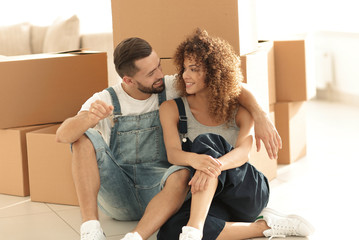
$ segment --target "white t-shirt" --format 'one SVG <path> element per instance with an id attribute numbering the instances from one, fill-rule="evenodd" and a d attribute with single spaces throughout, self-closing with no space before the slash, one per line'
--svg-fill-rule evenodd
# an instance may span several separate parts
<path id="1" fill-rule="evenodd" d="M 123 116 L 138 115 L 153 111 L 158 110 L 159 106 L 158 98 L 158 94 L 152 94 L 148 99 L 144 100 L 138 100 L 133 98 L 126 93 L 123 89 L 121 83 L 117 83 L 113 88 L 119 100 L 121 107 L 121 112 Z M 107 90 L 103 90 L 103 91 L 96 93 L 85 102 L 82 106 L 79 112 L 84 111 L 89 111 L 90 105 L 97 100 L 105 101 L 104 102 L 109 105 L 112 105 L 112 100 L 110 95 Z M 94 128 L 99 131 L 107 144 L 109 145 L 110 138 L 111 132 L 111 122 L 109 118 L 105 118 L 98 123 Z M 167 75 L 163 78 L 165 79 L 165 83 L 166 99 L 170 100 L 178 97 L 178 93 L 176 91 L 174 87 L 174 83 L 175 75 Z"/>

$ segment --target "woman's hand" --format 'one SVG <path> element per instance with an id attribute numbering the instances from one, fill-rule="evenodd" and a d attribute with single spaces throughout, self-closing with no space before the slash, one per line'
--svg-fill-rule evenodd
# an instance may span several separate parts
<path id="1" fill-rule="evenodd" d="M 191 161 L 190 165 L 197 170 L 201 171 L 211 177 L 218 177 L 221 173 L 222 162 L 208 155 L 203 154 L 199 154 Z"/>
<path id="2" fill-rule="evenodd" d="M 213 177 L 201 171 L 199 171 L 197 170 L 189 183 L 189 184 L 191 187 L 191 193 L 193 194 L 197 192 L 203 191 L 207 189 L 209 182 Z M 218 177 L 218 176 L 219 175 L 215 176 Z"/>

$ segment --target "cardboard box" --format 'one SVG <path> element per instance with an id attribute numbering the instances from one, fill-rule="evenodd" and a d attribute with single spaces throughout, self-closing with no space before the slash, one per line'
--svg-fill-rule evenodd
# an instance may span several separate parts
<path id="1" fill-rule="evenodd" d="M 29 167 L 29 173 L 31 196 L 31 200 L 34 201 L 61 204 L 78 205 L 78 201 L 74 184 L 73 182 L 71 166 L 72 154 L 69 144 L 57 143 L 55 140 L 55 135 L 59 125 L 55 125 L 50 127 L 31 132 L 27 134 L 28 161 Z"/>
<path id="2" fill-rule="evenodd" d="M 28 196 L 30 193 L 29 186 L 28 167 L 27 156 L 26 137 L 26 133 L 42 128 L 50 126 L 48 125 L 39 125 L 37 126 L 33 126 L 16 128 L 8 129 L 0 129 L 0 193 L 5 194 L 20 196 Z"/>
<path id="3" fill-rule="evenodd" d="M 259 104 L 260 104 L 264 111 L 269 112 L 270 105 L 276 103 L 275 86 L 275 76 L 274 55 L 273 42 L 269 41 L 265 42 L 260 42 L 258 45 L 258 50 L 252 53 L 241 56 L 241 68 L 245 84 L 247 82 L 248 87 L 255 96 Z"/>
<path id="4" fill-rule="evenodd" d="M 161 63 L 162 71 L 164 75 L 173 75 L 178 73 L 178 72 L 175 65 L 174 66 L 173 59 L 161 59 Z"/>
<path id="5" fill-rule="evenodd" d="M 274 160 L 269 158 L 265 147 L 262 141 L 261 144 L 261 149 L 258 153 L 257 150 L 257 146 L 256 148 L 255 138 L 254 141 L 252 149 L 250 155 L 250 160 L 249 162 L 265 175 L 267 177 L 268 181 L 270 181 L 276 178 L 277 174 L 277 160 Z M 270 110 L 269 115 L 272 122 L 275 123 L 274 104 L 270 105 Z"/>
<path id="6" fill-rule="evenodd" d="M 242 0 L 244 1 L 232 0 L 221 1 L 213 0 L 198 0 L 194 1 L 190 0 L 175 1 L 171 0 L 134 0 L 130 1 L 126 0 L 112 0 L 113 37 L 115 47 L 123 40 L 130 37 L 139 37 L 148 41 L 159 56 L 161 58 L 169 58 L 173 57 L 176 47 L 190 34 L 198 27 L 207 30 L 210 35 L 220 37 L 228 41 L 239 55 L 240 51 L 240 41 L 245 43 L 248 47 L 241 46 L 241 49 L 248 49 L 247 52 L 254 51 L 257 43 L 257 35 L 256 27 L 253 15 L 255 12 L 255 5 L 252 0 Z M 247 13 L 246 16 L 242 14 L 241 23 L 247 27 L 239 29 L 239 11 Z"/>
<path id="7" fill-rule="evenodd" d="M 103 90 L 108 86 L 106 53 L 94 52 L 81 52 L 79 53 L 55 54 L 35 54 L 31 55 L 10 57 L 0 60 L 0 77 L 1 81 L 0 96 L 0 110 L 1 114 L 0 123 L 0 128 L 5 128 L 34 125 L 49 123 L 62 122 L 67 118 L 76 115 L 84 102 L 96 92 Z"/>
<path id="8" fill-rule="evenodd" d="M 275 68 L 276 94 L 276 98 L 277 102 L 305 101 L 315 96 L 316 92 L 315 86 L 309 82 L 311 78 L 307 78 L 306 65 L 305 40 L 290 40 L 286 41 L 274 41 Z"/>
<path id="9" fill-rule="evenodd" d="M 275 123 L 277 130 L 281 137 L 282 141 L 282 148 L 278 154 L 278 164 L 289 164 L 305 156 L 306 154 L 306 118 L 305 101 L 299 102 L 281 102 L 275 104 Z"/>

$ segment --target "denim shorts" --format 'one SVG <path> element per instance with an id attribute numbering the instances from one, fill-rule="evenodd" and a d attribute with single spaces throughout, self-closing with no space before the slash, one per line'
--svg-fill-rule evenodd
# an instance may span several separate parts
<path id="1" fill-rule="evenodd" d="M 172 165 L 172 166 L 168 168 L 168 169 L 163 176 L 161 182 L 160 187 L 161 191 L 164 187 L 169 176 L 176 172 L 182 170 L 182 169 L 186 169 L 191 173 L 189 174 L 194 175 L 190 172 L 192 172 L 191 167 L 184 166 Z M 191 191 L 189 191 L 186 196 L 185 201 L 186 201 L 191 198 Z"/>
<path id="2" fill-rule="evenodd" d="M 114 219 L 130 221 L 135 220 L 139 220 L 142 216 L 148 203 L 160 190 L 160 184 L 162 176 L 163 176 L 168 168 L 143 164 L 138 165 L 126 163 L 122 163 L 117 159 L 115 159 L 114 155 L 104 140 L 99 132 L 93 129 L 89 129 L 85 133 L 92 143 L 95 149 L 101 184 L 98 196 L 98 206 L 102 211 Z"/>

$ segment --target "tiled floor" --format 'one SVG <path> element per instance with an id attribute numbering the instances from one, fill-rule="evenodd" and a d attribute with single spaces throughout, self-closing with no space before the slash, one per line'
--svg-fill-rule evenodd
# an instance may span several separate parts
<path id="1" fill-rule="evenodd" d="M 359 162 L 358 152 L 359 120 L 359 108 L 351 106 L 314 100 L 307 102 L 307 156 L 293 164 L 279 167 L 277 178 L 271 182 L 271 197 L 269 206 L 280 211 L 298 213 L 311 221 L 316 228 L 315 234 L 308 238 L 288 238 L 286 239 L 358 239 L 356 222 L 359 215 L 359 194 L 358 187 L 359 181 L 357 177 Z M 79 240 L 79 230 L 81 222 L 79 208 L 77 207 L 31 202 L 28 196 L 24 198 L 5 195 L 0 195 L 0 239 L 13 240 Z M 101 214 L 101 222 L 109 240 L 119 240 L 124 234 L 135 226 L 136 222 L 121 222 L 115 221 Z M 155 239 L 154 235 L 151 240 Z"/>

